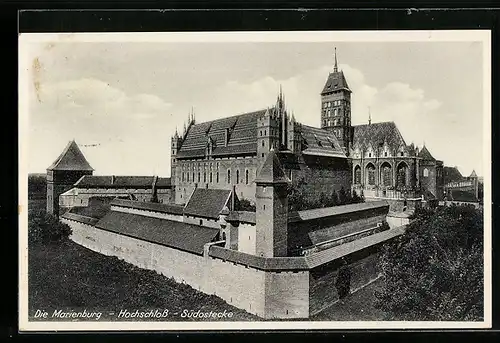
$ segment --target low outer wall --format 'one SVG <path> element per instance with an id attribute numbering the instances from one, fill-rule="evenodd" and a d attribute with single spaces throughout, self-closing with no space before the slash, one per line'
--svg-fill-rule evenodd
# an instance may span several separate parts
<path id="1" fill-rule="evenodd" d="M 153 243 L 106 231 L 77 221 L 61 218 L 62 222 L 67 224 L 72 228 L 73 232 L 70 238 L 77 243 L 94 251 L 110 256 L 115 256 L 139 267 L 156 271 L 179 282 L 187 283 L 194 288 L 207 294 L 214 294 L 234 306 L 264 318 L 308 318 L 309 272 L 270 272 L 217 258 L 212 257 L 207 254 L 203 256 L 190 253 Z"/>
<path id="2" fill-rule="evenodd" d="M 63 218 L 61 220 L 72 228 L 73 232 L 70 238 L 77 243 L 90 249 L 109 256 L 115 256 L 141 268 L 154 270 L 167 277 L 172 277 L 178 282 L 182 282 L 190 284 L 194 289 L 199 289 L 203 286 L 204 270 L 204 260 L 202 256 L 197 255 L 175 249 L 114 233 L 103 230 L 84 224 Z"/>

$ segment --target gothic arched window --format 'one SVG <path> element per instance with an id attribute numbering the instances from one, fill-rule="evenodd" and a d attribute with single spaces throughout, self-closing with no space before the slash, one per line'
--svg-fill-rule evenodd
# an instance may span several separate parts
<path id="1" fill-rule="evenodd" d="M 424 168 L 423 172 L 423 176 L 426 177 L 430 176 L 429 175 L 429 172 L 427 168 Z"/>
<path id="2" fill-rule="evenodd" d="M 391 186 L 392 184 L 392 171 L 391 167 L 388 163 L 384 163 L 382 166 L 382 185 L 385 186 Z"/>
<path id="3" fill-rule="evenodd" d="M 236 170 L 236 184 L 240 183 L 239 182 L 239 178 L 240 180 L 239 175 L 239 170 Z"/>
<path id="4" fill-rule="evenodd" d="M 406 186 L 407 182 L 407 178 L 408 168 L 406 164 L 407 163 L 401 162 L 403 163 L 400 163 L 397 169 L 397 185 L 398 187 L 402 187 Z"/>
<path id="5" fill-rule="evenodd" d="M 212 173 L 213 172 L 210 172 L 209 177 L 209 182 L 212 183 L 213 182 Z"/>
<path id="6" fill-rule="evenodd" d="M 216 183 L 219 183 L 219 171 L 217 171 L 216 174 Z"/>
<path id="7" fill-rule="evenodd" d="M 370 185 L 375 185 L 375 167 L 372 163 L 368 164 L 366 168 L 367 174 L 367 184 Z"/>
<path id="8" fill-rule="evenodd" d="M 247 169 L 245 172 L 245 184 L 248 184 L 249 182 L 249 172 Z"/>
<path id="9" fill-rule="evenodd" d="M 227 173 L 227 181 L 230 185 L 231 181 L 231 172 L 228 168 Z"/>
<path id="10" fill-rule="evenodd" d="M 354 172 L 354 183 L 357 184 L 361 184 L 361 170 L 360 166 L 356 166 Z"/>

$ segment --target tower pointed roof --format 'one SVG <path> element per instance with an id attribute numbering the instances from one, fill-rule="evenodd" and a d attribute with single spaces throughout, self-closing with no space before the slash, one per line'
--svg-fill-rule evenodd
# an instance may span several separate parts
<path id="1" fill-rule="evenodd" d="M 334 72 L 338 72 L 337 56 L 336 48 L 335 46 L 334 53 Z"/>
<path id="2" fill-rule="evenodd" d="M 74 140 L 71 140 L 58 158 L 46 169 L 51 170 L 69 170 L 88 171 L 92 171 L 94 170 L 90 165 L 83 154 Z"/>
<path id="3" fill-rule="evenodd" d="M 345 77 L 343 71 L 338 69 L 337 54 L 335 47 L 334 58 L 334 65 L 333 72 L 329 73 L 329 75 L 321 94 L 322 95 L 332 92 L 342 90 L 342 89 L 351 92 L 351 91 L 348 85 Z"/>
<path id="4" fill-rule="evenodd" d="M 275 151 L 272 148 L 268 154 L 268 155 L 259 172 L 258 176 L 255 181 L 256 183 L 273 184 L 284 184 L 289 183 L 289 181 L 285 174 L 277 155 Z"/>
<path id="5" fill-rule="evenodd" d="M 473 170 L 469 177 L 473 178 L 477 178 L 477 174 L 476 174 L 475 170 Z"/>

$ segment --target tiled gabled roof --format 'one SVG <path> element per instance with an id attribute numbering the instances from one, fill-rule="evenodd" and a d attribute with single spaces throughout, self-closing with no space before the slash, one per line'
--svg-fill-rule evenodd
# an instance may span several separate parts
<path id="1" fill-rule="evenodd" d="M 323 89 L 321 93 L 322 95 L 331 92 L 343 89 L 350 90 L 345 77 L 342 71 L 338 72 L 334 72 L 330 73 Z"/>
<path id="2" fill-rule="evenodd" d="M 111 201 L 110 205 L 115 206 L 143 210 L 155 212 L 165 213 L 178 215 L 182 215 L 184 208 L 182 205 L 172 204 L 158 203 L 139 201 L 120 199 L 115 198 Z"/>
<path id="3" fill-rule="evenodd" d="M 89 175 L 85 175 L 75 183 L 75 186 L 79 188 L 142 188 L 152 188 L 154 176 L 111 176 Z M 171 188 L 171 178 L 157 178 L 156 188 Z"/>
<path id="4" fill-rule="evenodd" d="M 402 136 L 394 122 L 390 122 L 386 122 L 366 124 L 353 126 L 353 147 L 358 146 L 364 150 L 370 143 L 374 149 L 383 145 L 385 140 L 391 149 L 398 149 L 401 145 L 406 147 L 406 144 Z"/>
<path id="5" fill-rule="evenodd" d="M 334 157 L 347 158 L 337 139 L 334 134 L 321 128 L 317 128 L 305 125 L 301 125 L 301 132 L 303 139 L 303 153 L 305 154 Z"/>
<path id="6" fill-rule="evenodd" d="M 177 158 L 188 158 L 201 157 L 205 156 L 205 150 L 210 139 L 213 144 L 212 156 L 236 154 L 249 154 L 256 153 L 257 149 L 257 118 L 266 112 L 265 109 L 230 117 L 202 123 L 194 124 L 189 128 L 178 154 Z M 225 146 L 225 130 L 229 128 L 229 140 L 227 146 Z"/>
<path id="7" fill-rule="evenodd" d="M 94 170 L 90 165 L 83 154 L 74 140 L 69 142 L 63 151 L 55 161 L 47 168 L 48 170 L 83 171 L 92 171 Z"/>
<path id="8" fill-rule="evenodd" d="M 220 213 L 230 200 L 231 190 L 216 189 L 196 188 L 184 209 L 184 215 L 214 219 L 218 219 Z"/>

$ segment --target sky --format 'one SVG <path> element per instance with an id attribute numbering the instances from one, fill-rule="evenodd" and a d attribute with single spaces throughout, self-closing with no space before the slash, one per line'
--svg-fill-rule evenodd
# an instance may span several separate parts
<path id="1" fill-rule="evenodd" d="M 21 93 L 20 100 L 26 101 L 28 116 L 28 172 L 43 173 L 58 156 L 70 140 L 75 139 L 97 175 L 170 175 L 170 138 L 176 130 L 181 131 L 190 111 L 194 109 L 197 123 L 273 106 L 281 84 L 288 110 L 293 112 L 297 120 L 307 125 L 320 126 L 320 93 L 333 66 L 335 46 L 339 64 L 352 91 L 352 125 L 367 123 L 369 107 L 373 122 L 395 121 L 407 144 L 425 145 L 435 157 L 449 166 L 457 166 L 463 175 L 469 175 L 473 169 L 483 176 L 483 47 L 481 42 L 257 42 L 81 42 L 74 40 L 58 41 L 41 43 L 30 42 L 23 51 L 27 66 L 26 93 Z"/>

